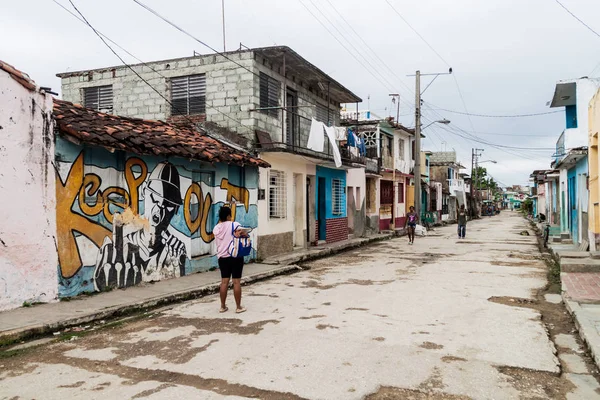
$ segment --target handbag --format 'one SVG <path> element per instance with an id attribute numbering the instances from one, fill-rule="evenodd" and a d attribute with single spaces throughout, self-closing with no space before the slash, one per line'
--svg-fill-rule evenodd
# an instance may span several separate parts
<path id="1" fill-rule="evenodd" d="M 235 237 L 235 235 L 230 243 L 228 251 L 231 257 L 236 258 L 240 258 L 245 257 L 251 254 L 252 250 L 252 242 L 250 238 Z M 235 232 L 235 225 L 232 221 L 232 236 Z"/>

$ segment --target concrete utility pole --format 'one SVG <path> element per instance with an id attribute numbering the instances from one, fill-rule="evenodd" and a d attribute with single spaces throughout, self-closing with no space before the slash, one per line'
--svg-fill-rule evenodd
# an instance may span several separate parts
<path id="1" fill-rule="evenodd" d="M 414 192 L 414 202 L 415 212 L 420 220 L 421 214 L 420 215 L 421 202 L 421 167 L 420 163 L 421 139 L 421 99 L 420 80 L 421 74 L 418 69 L 416 73 L 415 108 L 415 148 L 414 155 L 415 159 L 414 176 L 414 183 L 415 187 Z"/>

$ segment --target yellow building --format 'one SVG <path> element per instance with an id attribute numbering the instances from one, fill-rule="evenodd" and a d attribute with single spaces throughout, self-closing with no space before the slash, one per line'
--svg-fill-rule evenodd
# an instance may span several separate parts
<path id="1" fill-rule="evenodd" d="M 600 249 L 600 186 L 598 181 L 599 175 L 599 164 L 598 141 L 598 137 L 600 129 L 600 91 L 599 89 L 591 100 L 589 104 L 588 116 L 589 120 L 589 146 L 588 151 L 589 173 L 589 232 L 590 250 L 594 251 Z"/>

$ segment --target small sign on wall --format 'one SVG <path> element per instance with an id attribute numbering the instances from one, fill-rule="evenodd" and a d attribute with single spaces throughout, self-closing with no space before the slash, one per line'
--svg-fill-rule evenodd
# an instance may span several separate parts
<path id="1" fill-rule="evenodd" d="M 258 200 L 265 200 L 265 189 L 259 189 L 258 192 Z"/>

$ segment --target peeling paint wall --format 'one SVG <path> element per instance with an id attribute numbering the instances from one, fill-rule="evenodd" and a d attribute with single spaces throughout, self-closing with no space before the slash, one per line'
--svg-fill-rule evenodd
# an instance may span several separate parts
<path id="1" fill-rule="evenodd" d="M 60 297 L 70 297 L 84 292 L 101 291 L 114 287 L 129 287 L 140 283 L 178 277 L 207 270 L 217 265 L 216 252 L 212 230 L 218 221 L 218 211 L 223 204 L 236 203 L 232 211 L 235 220 L 245 227 L 258 228 L 257 192 L 258 168 L 219 164 L 214 165 L 174 158 L 168 159 L 117 152 L 111 153 L 103 149 L 78 146 L 58 137 L 56 145 L 56 181 L 59 259 L 58 268 Z M 258 233 L 255 228 L 250 235 L 255 244 Z M 256 258 L 254 253 L 248 259 Z"/>
<path id="2" fill-rule="evenodd" d="M 0 200 L 1 206 L 0 243 L 0 311 L 18 307 L 25 302 L 47 302 L 57 298 L 56 274 L 57 256 L 55 241 L 56 223 L 54 211 L 55 205 L 55 192 L 52 163 L 54 154 L 52 112 L 52 96 L 26 89 L 4 71 L 0 70 L 0 162 L 3 168 L 0 172 Z"/>

